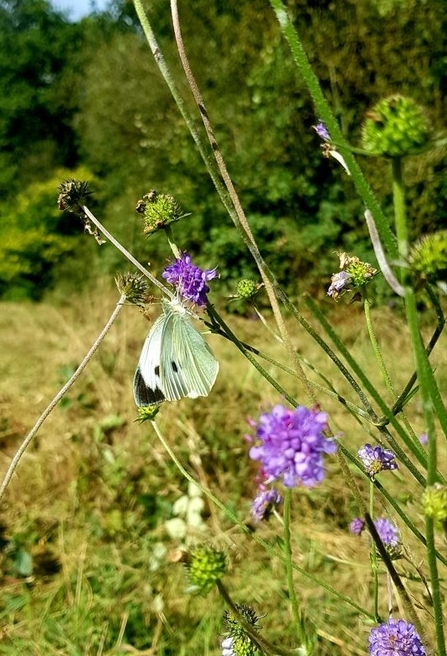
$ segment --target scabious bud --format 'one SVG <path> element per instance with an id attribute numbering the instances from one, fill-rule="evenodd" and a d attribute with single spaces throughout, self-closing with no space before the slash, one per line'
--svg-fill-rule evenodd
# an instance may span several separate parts
<path id="1" fill-rule="evenodd" d="M 437 483 L 426 488 L 422 500 L 425 514 L 435 520 L 436 524 L 441 527 L 444 526 L 447 530 L 447 486 Z"/>
<path id="2" fill-rule="evenodd" d="M 138 274 L 127 272 L 122 274 L 118 274 L 115 278 L 116 285 L 121 294 L 125 295 L 128 302 L 140 306 L 144 304 L 148 296 L 148 287 L 145 278 Z"/>
<path id="3" fill-rule="evenodd" d="M 236 292 L 236 297 L 241 299 L 246 300 L 253 298 L 258 292 L 262 286 L 262 284 L 249 279 L 242 279 L 237 283 Z"/>
<path id="4" fill-rule="evenodd" d="M 338 253 L 340 264 L 341 271 L 332 275 L 331 284 L 326 294 L 336 300 L 345 293 L 363 287 L 370 282 L 377 273 L 376 269 L 366 262 L 362 262 L 358 257 L 350 256 L 345 252 Z"/>
<path id="5" fill-rule="evenodd" d="M 138 407 L 138 417 L 137 421 L 140 423 L 144 423 L 146 421 L 150 421 L 154 419 L 158 413 L 163 402 L 163 401 L 152 403 L 153 404 Z"/>
<path id="6" fill-rule="evenodd" d="M 423 237 L 413 246 L 410 252 L 409 260 L 412 270 L 417 272 L 422 278 L 428 280 L 429 282 L 441 284 L 445 287 L 447 283 L 447 230 L 443 230 Z"/>
<path id="7" fill-rule="evenodd" d="M 191 552 L 186 566 L 188 573 L 188 577 L 191 584 L 189 590 L 205 596 L 212 588 L 223 576 L 226 572 L 227 568 L 227 559 L 225 553 L 214 548 L 202 546 L 197 546 Z"/>
<path id="8" fill-rule="evenodd" d="M 173 196 L 166 194 L 160 194 L 152 190 L 137 202 L 136 209 L 138 213 L 142 214 L 144 223 L 143 232 L 147 234 L 151 234 L 166 227 L 170 224 L 190 215 L 185 213 L 179 204 Z"/>
<path id="9" fill-rule="evenodd" d="M 222 656 L 257 656 L 260 652 L 240 623 L 240 619 L 230 611 L 224 612 L 224 622 L 226 626 L 226 630 L 228 634 L 221 644 L 222 648 Z M 237 604 L 236 608 L 247 624 L 257 630 L 257 626 L 259 619 L 251 607 Z"/>
<path id="10" fill-rule="evenodd" d="M 374 154 L 390 157 L 401 157 L 418 151 L 428 143 L 429 137 L 429 129 L 427 121 L 422 111 L 412 99 L 399 95 L 394 95 L 380 101 L 367 113 L 362 130 L 362 144 L 364 149 Z"/>

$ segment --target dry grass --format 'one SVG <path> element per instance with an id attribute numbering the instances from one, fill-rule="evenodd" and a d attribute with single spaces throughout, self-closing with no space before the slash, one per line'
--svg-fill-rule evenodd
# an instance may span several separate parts
<path id="1" fill-rule="evenodd" d="M 219 653 L 221 602 L 212 597 L 205 600 L 185 597 L 183 568 L 169 562 L 168 554 L 179 545 L 166 534 L 165 521 L 172 516 L 172 505 L 186 490 L 186 485 L 147 424 L 136 424 L 131 385 L 133 372 L 148 325 L 135 307 L 125 308 L 89 368 L 46 422 L 23 459 L 3 502 L 4 539 L 20 544 L 36 561 L 33 576 L 27 581 L 9 570 L 11 558 L 4 557 L 1 654 L 71 654 L 132 653 L 130 645 L 146 654 Z M 71 299 L 69 305 L 2 303 L 0 317 L 1 470 L 5 470 L 20 441 L 84 355 L 116 303 L 116 293 L 104 286 L 94 294 Z M 279 401 L 277 394 L 230 343 L 212 334 L 208 339 L 222 367 L 210 398 L 164 405 L 158 417 L 160 427 L 183 463 L 215 494 L 247 520 L 255 469 L 247 459 L 246 418 Z M 294 544 L 297 564 L 371 612 L 371 583 L 367 543 L 350 536 L 347 527 L 356 510 L 334 458 L 324 485 L 311 493 L 297 490 L 294 508 Z M 262 624 L 272 641 L 293 641 L 282 566 L 208 504 L 206 537 L 227 548 L 231 563 L 229 586 L 236 601 L 253 605 L 264 617 Z M 369 627 L 362 615 L 297 573 L 297 590 L 320 634 L 320 654 L 364 654 Z M 374 312 L 378 334 L 393 381 L 399 391 L 413 371 L 403 320 L 387 308 Z M 331 309 L 331 320 L 370 378 L 382 389 L 359 309 L 340 305 Z M 289 322 L 297 350 L 331 381 L 338 393 L 356 402 L 350 387 L 305 332 Z M 368 440 L 362 427 L 336 400 L 317 394 L 321 407 L 329 412 L 333 431 L 342 431 L 344 445 L 353 450 Z M 282 348 L 258 322 L 231 316 L 231 328 L 242 339 L 287 364 Z M 403 471 L 389 476 L 386 483 L 416 523 L 421 525 L 420 490 Z M 308 403 L 297 380 L 269 365 L 265 366 L 300 403 Z M 433 355 L 443 394 L 447 393 L 445 338 Z M 425 430 L 417 396 L 406 408 L 417 435 Z M 422 556 L 418 542 L 403 528 L 410 555 L 417 562 Z M 272 522 L 257 531 L 273 544 L 278 527 Z M 167 555 L 156 562 L 154 554 L 159 543 L 166 547 Z M 419 582 L 409 584 L 419 602 L 424 603 Z M 412 571 L 411 564 L 401 562 L 401 571 Z M 359 484 L 366 494 L 368 485 L 359 477 Z M 380 601 L 386 615 L 387 598 Z M 311 371 L 311 379 L 323 382 Z"/>

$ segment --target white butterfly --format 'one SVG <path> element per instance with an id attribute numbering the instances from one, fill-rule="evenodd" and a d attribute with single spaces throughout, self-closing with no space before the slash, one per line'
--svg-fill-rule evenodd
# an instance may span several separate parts
<path id="1" fill-rule="evenodd" d="M 184 397 L 195 398 L 208 395 L 214 384 L 219 370 L 219 365 L 205 339 L 192 323 L 185 308 L 177 298 L 170 301 L 163 301 L 163 313 L 155 322 L 144 343 L 134 378 L 134 396 L 137 407 L 148 406 L 164 400 L 175 401 Z"/>

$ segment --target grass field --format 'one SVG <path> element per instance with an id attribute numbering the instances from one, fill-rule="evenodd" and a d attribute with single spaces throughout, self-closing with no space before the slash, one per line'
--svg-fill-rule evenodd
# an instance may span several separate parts
<path id="1" fill-rule="evenodd" d="M 134 306 L 126 307 L 84 374 L 44 424 L 23 459 L 7 491 L 1 508 L 2 576 L 0 654 L 87 656 L 111 654 L 220 655 L 223 603 L 214 591 L 206 599 L 188 594 L 184 567 L 175 561 L 178 547 L 206 540 L 228 552 L 230 567 L 226 582 L 235 602 L 252 605 L 262 618 L 261 627 L 272 642 L 291 648 L 296 638 L 291 621 L 282 563 L 275 560 L 250 536 L 233 524 L 205 498 L 200 526 L 187 523 L 178 506 L 188 501 L 188 485 L 164 450 L 149 424 L 137 424 L 132 392 L 132 375 L 149 325 Z M 1 471 L 5 471 L 20 442 L 83 357 L 119 298 L 106 284 L 90 294 L 80 295 L 66 304 L 0 303 L 0 335 Z M 164 404 L 157 419 L 164 435 L 184 466 L 241 518 L 250 524 L 249 509 L 255 490 L 255 464 L 248 459 L 247 420 L 282 399 L 231 344 L 214 334 L 207 337 L 222 368 L 210 397 Z M 326 481 L 314 490 L 295 489 L 293 512 L 293 544 L 296 564 L 371 612 L 371 576 L 368 541 L 348 533 L 349 522 L 358 512 L 335 457 L 330 457 Z M 296 573 L 296 587 L 301 605 L 315 625 L 319 638 L 318 654 L 365 654 L 370 624 L 357 609 L 350 607 L 303 575 Z M 405 326 L 400 315 L 384 307 L 373 312 L 376 329 L 396 390 L 403 388 L 413 370 Z M 359 306 L 341 303 L 323 308 L 340 335 L 374 382 L 381 385 Z M 341 403 L 317 391 L 321 408 L 329 413 L 331 429 L 353 453 L 367 441 L 378 441 L 375 432 L 367 433 Z M 428 574 L 420 545 L 400 524 L 408 556 L 396 564 L 425 619 L 430 617 L 420 577 Z M 316 369 L 324 374 L 339 394 L 355 402 L 348 384 L 305 331 L 290 323 L 295 347 Z M 287 355 L 260 322 L 233 316 L 227 319 L 238 337 L 287 364 Z M 385 485 L 421 529 L 423 522 L 419 487 L 402 470 L 388 474 Z M 443 337 L 432 357 L 443 394 L 447 394 L 446 344 Z M 301 404 L 308 404 L 298 381 L 268 364 L 267 368 Z M 417 435 L 425 432 L 422 411 L 416 394 L 406 409 Z M 280 526 L 274 518 L 252 530 L 273 545 Z M 369 482 L 353 470 L 366 499 Z M 377 496 L 377 515 L 388 513 L 384 502 Z M 311 379 L 324 384 L 315 372 L 308 371 Z M 382 590 L 386 587 L 384 568 L 380 572 Z M 379 605 L 386 616 L 386 594 Z M 439 467 L 445 472 L 446 450 Z M 160 310 L 155 306 L 150 312 L 153 319 Z"/>

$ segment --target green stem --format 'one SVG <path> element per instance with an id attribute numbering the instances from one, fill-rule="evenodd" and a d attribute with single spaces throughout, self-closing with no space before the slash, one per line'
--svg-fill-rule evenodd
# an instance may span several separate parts
<path id="1" fill-rule="evenodd" d="M 293 577 L 292 556 L 291 533 L 291 512 L 292 488 L 286 488 L 284 499 L 284 509 L 283 513 L 284 527 L 284 546 L 286 573 L 289 597 L 291 605 L 293 619 L 297 632 L 299 643 L 302 647 L 304 645 L 306 636 L 304 627 L 300 615 L 297 598 L 295 592 Z"/>
<path id="2" fill-rule="evenodd" d="M 23 455 L 31 442 L 46 419 L 73 385 L 80 376 L 90 361 L 112 326 L 124 304 L 126 297 L 122 295 L 106 324 L 73 374 L 64 386 L 59 391 L 40 416 L 29 433 L 25 438 L 16 453 L 10 464 L 0 487 L 0 500 L 2 499 L 13 475 Z"/>
<path id="3" fill-rule="evenodd" d="M 290 47 L 296 65 L 313 99 L 318 117 L 324 122 L 333 141 L 340 145 L 340 152 L 346 163 L 356 187 L 366 206 L 371 210 L 378 228 L 382 242 L 392 257 L 396 256 L 396 247 L 394 238 L 388 222 L 374 194 L 368 184 L 352 153 L 351 149 L 341 131 L 328 103 L 325 98 L 318 79 L 314 73 L 292 21 L 288 15 L 287 10 L 282 0 L 269 0 L 275 12 L 282 32 Z"/>
<path id="4" fill-rule="evenodd" d="M 411 277 L 408 269 L 403 267 L 401 277 L 405 294 L 405 301 L 406 317 L 409 328 L 415 363 L 419 383 L 428 442 L 427 486 L 433 485 L 437 480 L 437 450 L 435 424 L 436 416 L 443 430 L 447 436 L 447 416 L 422 339 L 420 331 L 415 293 L 411 285 Z M 446 656 L 446 649 L 443 622 L 443 612 L 435 547 L 433 520 L 426 517 L 427 556 L 431 581 L 436 637 L 439 656 Z M 396 232 L 398 240 L 399 256 L 403 261 L 407 261 L 408 251 L 408 230 L 406 214 L 405 194 L 402 171 L 402 163 L 400 158 L 394 158 L 392 163 L 393 185 L 393 196 L 395 212 Z"/>
<path id="5" fill-rule="evenodd" d="M 374 614 L 378 623 L 380 623 L 381 619 L 379 613 L 378 601 L 379 595 L 378 570 L 377 554 L 374 541 L 371 541 L 370 558 L 373 577 L 373 598 Z M 374 518 L 374 484 L 370 479 L 369 484 L 369 514 L 372 519 Z"/>

